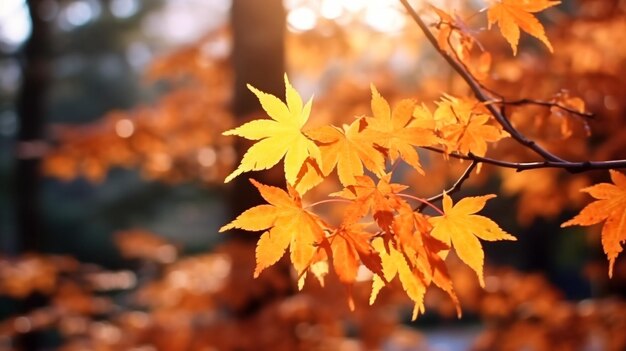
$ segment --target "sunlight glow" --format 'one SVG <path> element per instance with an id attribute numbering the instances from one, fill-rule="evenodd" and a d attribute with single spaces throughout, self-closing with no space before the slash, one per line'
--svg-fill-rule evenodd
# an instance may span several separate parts
<path id="1" fill-rule="evenodd" d="M 305 31 L 313 29 L 317 23 L 317 15 L 311 8 L 307 7 L 299 7 L 289 12 L 287 18 L 287 23 L 293 30 L 298 31 Z"/>
<path id="2" fill-rule="evenodd" d="M 320 9 L 320 15 L 328 19 L 335 19 L 340 17 L 344 13 L 344 9 L 342 5 L 338 1 L 334 0 L 323 0 Z"/>
<path id="3" fill-rule="evenodd" d="M 112 0 L 109 5 L 110 10 L 113 15 L 118 18 L 128 18 L 136 14 L 139 10 L 140 6 L 138 0 Z"/>
<path id="4" fill-rule="evenodd" d="M 134 131 L 134 125 L 132 121 L 128 119 L 122 119 L 118 121 L 117 121 L 115 125 L 115 130 L 117 135 L 122 138 L 128 138 L 133 135 Z"/>
<path id="5" fill-rule="evenodd" d="M 393 6 L 377 3 L 370 6 L 365 10 L 365 22 L 372 28 L 381 32 L 398 32 L 405 26 L 405 17 L 399 9 Z"/>
<path id="6" fill-rule="evenodd" d="M 191 43 L 201 38 L 203 34 L 215 29 L 220 28 L 224 23 L 228 21 L 228 15 L 233 1 L 227 0 L 165 0 L 160 10 L 152 11 L 149 15 L 142 19 L 142 25 L 144 32 L 150 36 L 164 40 L 167 42 L 177 44 L 184 44 Z"/>
<path id="7" fill-rule="evenodd" d="M 30 34 L 31 30 L 31 23 L 28 9 L 24 0 L 0 0 L 0 48 L 5 45 L 10 51 L 14 50 L 26 40 Z"/>
<path id="8" fill-rule="evenodd" d="M 398 32 L 404 28 L 406 21 L 400 4 L 386 0 L 316 0 L 291 0 L 286 2 L 288 14 L 287 19 L 290 30 L 298 32 L 307 31 L 313 29 L 319 22 L 319 18 L 331 20 L 335 20 L 342 25 L 349 25 L 355 22 L 360 22 L 373 30 L 378 32 L 393 33 Z"/>

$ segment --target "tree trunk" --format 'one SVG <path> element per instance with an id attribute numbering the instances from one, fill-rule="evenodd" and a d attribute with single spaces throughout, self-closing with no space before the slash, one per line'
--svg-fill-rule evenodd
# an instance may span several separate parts
<path id="1" fill-rule="evenodd" d="M 285 26 L 285 11 L 281 0 L 233 0 L 231 19 L 233 34 L 233 46 L 232 59 L 234 70 L 235 80 L 233 104 L 232 109 L 240 125 L 252 113 L 262 111 L 258 99 L 247 89 L 246 84 L 250 84 L 263 91 L 280 97 L 284 96 L 284 86 L 283 77 L 285 70 L 284 48 Z M 249 208 L 263 202 L 257 191 L 247 179 L 251 176 L 263 182 L 284 187 L 284 180 L 265 172 L 256 172 L 252 175 L 248 174 L 235 178 L 231 203 L 232 214 L 237 215 Z M 239 140 L 236 146 L 240 158 L 250 145 Z M 244 237 L 258 239 L 248 233 Z"/>
<path id="2" fill-rule="evenodd" d="M 16 108 L 20 122 L 16 158 L 15 181 L 16 214 L 17 236 L 13 251 L 19 252 L 40 250 L 42 234 L 40 199 L 40 162 L 44 120 L 45 116 L 45 99 L 50 77 L 49 64 L 49 31 L 48 24 L 37 16 L 37 10 L 42 0 L 29 0 L 28 5 L 32 21 L 32 33 L 22 53 L 22 62 L 23 82 L 17 99 Z"/>
<path id="3" fill-rule="evenodd" d="M 231 19 L 233 34 L 233 47 L 232 58 L 235 80 L 232 110 L 239 126 L 254 114 L 262 111 L 259 101 L 254 94 L 247 89 L 246 85 L 250 84 L 265 92 L 283 97 L 285 92 L 283 78 L 285 70 L 284 48 L 285 26 L 285 11 L 281 0 L 233 0 Z M 265 202 L 247 179 L 252 177 L 264 183 L 281 187 L 285 186 L 284 178 L 277 172 L 264 171 L 248 173 L 234 180 L 230 199 L 231 219 L 247 209 Z M 281 299 L 293 292 L 289 289 L 279 291 L 270 287 L 262 293 L 250 298 L 244 305 L 237 308 L 236 312 L 242 319 L 254 314 L 276 299 Z M 237 230 L 229 234 L 229 239 L 239 241 L 244 245 L 255 246 L 259 236 L 248 232 Z M 235 147 L 240 159 L 251 144 L 239 138 Z M 285 279 L 290 279 L 290 268 L 282 261 L 272 268 L 284 273 Z M 245 283 L 244 289 L 256 283 L 249 272 L 250 281 Z M 242 263 L 235 261 L 235 265 Z"/>
<path id="4" fill-rule="evenodd" d="M 16 108 L 20 123 L 18 135 L 15 168 L 15 188 L 16 218 L 17 236 L 7 251 L 14 253 L 34 252 L 40 250 L 43 232 L 40 203 L 40 167 L 42 152 L 41 148 L 45 115 L 45 100 L 50 78 L 49 63 L 49 31 L 48 24 L 37 15 L 39 5 L 44 1 L 40 0 L 29 0 L 27 4 L 31 15 L 32 33 L 21 54 L 23 79 L 21 87 L 16 103 Z M 30 332 L 18 337 L 17 346 L 19 350 L 39 350 L 42 346 L 42 337 L 39 332 Z M 22 313 L 27 313 L 46 304 L 48 299 L 36 292 L 21 302 L 20 309 Z"/>

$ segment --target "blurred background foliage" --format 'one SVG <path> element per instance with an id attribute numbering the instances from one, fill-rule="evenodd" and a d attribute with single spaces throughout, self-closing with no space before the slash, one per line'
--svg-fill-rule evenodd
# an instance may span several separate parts
<path id="1" fill-rule="evenodd" d="M 541 170 L 524 179 L 490 167 L 470 181 L 464 195 L 492 192 L 504 194 L 488 215 L 520 239 L 515 243 L 485 245 L 490 263 L 513 266 L 529 274 L 506 268 L 493 268 L 488 272 L 486 292 L 479 289 L 471 274 L 460 265 L 451 268 L 467 317 L 455 324 L 450 306 L 435 292 L 426 301 L 432 311 L 417 322 L 424 335 L 406 327 L 406 301 L 390 291 L 372 308 L 366 307 L 368 285 L 364 280 L 356 314 L 348 313 L 338 284 L 297 294 L 286 265 L 269 271 L 253 282 L 254 248 L 244 240 L 225 242 L 216 230 L 233 216 L 231 210 L 246 194 L 232 194 L 220 184 L 242 146 L 218 135 L 237 119 L 255 118 L 238 89 L 245 74 L 274 90 L 272 81 L 264 81 L 263 60 L 275 60 L 305 97 L 316 93 L 315 124 L 338 123 L 369 112 L 369 82 L 392 100 L 408 96 L 430 103 L 444 92 L 462 95 L 468 91 L 428 46 L 398 5 L 382 1 L 278 1 L 276 16 L 285 21 L 284 54 L 279 50 L 260 57 L 230 58 L 238 29 L 261 51 L 272 43 L 263 42 L 264 27 L 252 22 L 231 23 L 233 6 L 253 6 L 254 1 L 200 0 L 2 0 L 0 7 L 0 246 L 0 290 L 6 297 L 0 304 L 0 349 L 131 350 L 365 349 L 414 350 L 476 350 L 553 350 L 622 350 L 626 342 L 617 335 L 624 325 L 624 304 L 620 299 L 594 300 L 599 297 L 625 295 L 626 267 L 618 261 L 615 279 L 609 283 L 598 237 L 578 229 L 563 232 L 558 225 L 586 201 L 576 190 L 607 176 L 594 173 L 564 178 L 561 173 Z M 626 29 L 625 1 L 614 0 L 568 1 L 544 17 L 556 53 L 550 56 L 530 40 L 518 58 L 512 58 L 500 37 L 477 33 L 494 58 L 483 79 L 491 88 L 506 96 L 551 98 L 564 89 L 581 98 L 601 123 L 593 124 L 590 143 L 583 125 L 553 111 L 514 109 L 513 120 L 552 150 L 583 159 L 624 158 L 624 95 L 626 51 L 616 46 Z M 419 197 L 437 193 L 463 171 L 463 166 L 422 155 L 428 167 L 426 178 L 403 172 Z M 439 7 L 459 7 L 470 21 L 482 2 L 433 1 Z M 42 90 L 24 97 L 34 56 L 40 63 L 33 84 Z M 523 158 L 504 142 L 493 153 Z M 24 104 L 40 112 L 38 120 L 23 118 Z M 566 122 L 569 136 L 560 135 Z"/>

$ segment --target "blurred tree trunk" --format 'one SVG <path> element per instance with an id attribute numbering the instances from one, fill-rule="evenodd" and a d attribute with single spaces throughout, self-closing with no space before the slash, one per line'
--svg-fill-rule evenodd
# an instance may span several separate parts
<path id="1" fill-rule="evenodd" d="M 22 52 L 22 62 L 23 82 L 17 99 L 16 108 L 20 123 L 18 138 L 15 177 L 16 217 L 17 235 L 14 251 L 20 252 L 29 251 L 37 251 L 40 247 L 42 235 L 40 200 L 40 172 L 41 150 L 45 112 L 45 97 L 50 78 L 49 63 L 49 30 L 48 23 L 42 20 L 37 14 L 37 9 L 44 0 L 29 0 L 27 4 L 31 15 L 32 27 L 32 33 Z"/>
<path id="2" fill-rule="evenodd" d="M 15 194 L 17 236 L 10 250 L 14 253 L 34 252 L 41 249 L 42 231 L 42 215 L 40 205 L 40 186 L 41 180 L 40 167 L 42 152 L 43 127 L 45 116 L 45 100 L 50 78 L 49 61 L 49 25 L 38 16 L 38 9 L 43 0 L 28 0 L 27 4 L 31 16 L 32 32 L 21 54 L 22 71 L 23 77 L 21 88 L 16 103 L 16 108 L 19 119 L 19 125 L 15 169 Z M 23 350 L 39 350 L 42 346 L 42 335 L 38 332 L 30 332 L 22 335 L 17 341 L 17 348 Z M 20 308 L 22 313 L 27 313 L 46 304 L 48 299 L 42 295 L 35 293 L 22 301 Z"/>
<path id="3" fill-rule="evenodd" d="M 231 15 L 231 21 L 233 32 L 233 46 L 232 59 L 234 70 L 235 80 L 233 104 L 232 109 L 240 125 L 252 113 L 262 111 L 257 98 L 247 89 L 246 84 L 250 84 L 263 91 L 282 97 L 284 96 L 284 86 L 283 77 L 285 70 L 284 48 L 285 26 L 285 11 L 281 0 L 234 0 Z M 237 215 L 249 208 L 263 202 L 257 191 L 248 180 L 249 174 L 235 178 L 231 202 L 232 215 Z M 257 172 L 252 176 L 262 182 L 284 187 L 284 181 L 279 177 L 273 176 L 267 172 Z M 240 158 L 250 144 L 239 141 L 236 147 Z M 255 236 L 244 233 L 244 237 L 256 240 Z"/>
<path id="4" fill-rule="evenodd" d="M 236 125 L 241 124 L 262 110 L 256 96 L 247 89 L 246 84 L 250 84 L 263 91 L 280 97 L 284 97 L 284 86 L 283 77 L 285 70 L 284 48 L 285 28 L 285 11 L 281 0 L 234 0 L 231 11 L 231 24 L 233 35 L 232 63 L 234 68 L 234 93 L 232 110 L 236 118 Z M 284 179 L 280 172 L 263 171 L 248 173 L 238 177 L 233 182 L 230 198 L 231 219 L 249 208 L 265 202 L 247 179 L 253 177 L 266 184 L 284 187 Z M 289 289 L 279 291 L 269 287 L 261 294 L 257 294 L 242 306 L 237 307 L 235 312 L 242 318 L 253 315 L 274 301 L 292 293 Z M 244 231 L 230 232 L 229 237 L 251 247 L 252 254 L 259 236 Z M 236 148 L 240 160 L 250 144 L 238 137 Z M 290 279 L 290 270 L 287 264 L 278 264 L 272 268 L 282 271 L 286 280 Z M 239 288 L 246 289 L 254 283 L 251 272 L 249 272 L 249 281 L 243 281 Z M 235 259 L 234 265 L 243 264 Z M 242 271 L 249 271 L 247 265 Z"/>

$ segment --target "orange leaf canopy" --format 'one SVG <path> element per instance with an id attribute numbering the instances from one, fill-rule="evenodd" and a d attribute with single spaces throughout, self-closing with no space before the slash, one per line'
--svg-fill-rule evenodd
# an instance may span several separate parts
<path id="1" fill-rule="evenodd" d="M 562 224 L 561 227 L 576 225 L 586 226 L 596 224 L 605 220 L 602 230 L 602 243 L 604 251 L 607 256 L 610 263 L 609 268 L 609 276 L 612 276 L 613 267 L 616 259 L 622 251 L 622 244 L 626 239 L 626 176 L 618 171 L 610 170 L 610 174 L 613 184 L 607 183 L 601 183 L 580 190 L 587 193 L 597 200 L 584 207 L 578 215 Z"/>
<path id="2" fill-rule="evenodd" d="M 443 203 L 444 216 L 432 217 L 429 220 L 433 226 L 432 236 L 453 247 L 460 259 L 477 273 L 480 285 L 484 287 L 483 267 L 484 261 L 484 253 L 478 238 L 489 241 L 504 240 L 516 240 L 516 238 L 502 230 L 498 225 L 489 218 L 475 214 L 485 206 L 487 200 L 496 197 L 493 194 L 484 196 L 463 198 L 454 206 L 451 198 L 446 194 L 444 194 Z"/>
<path id="3" fill-rule="evenodd" d="M 262 184 L 252 179 L 252 184 L 257 188 L 262 196 L 269 204 L 260 205 L 247 210 L 230 223 L 220 228 L 220 232 L 235 228 L 253 231 L 270 229 L 262 234 L 256 249 L 256 258 L 257 264 L 254 274 L 255 278 L 266 268 L 277 262 L 284 255 L 285 251 L 289 246 L 291 260 L 299 276 L 311 265 L 318 247 L 326 239 L 318 217 L 302 208 L 300 196 L 289 186 L 289 193 L 279 188 Z"/>
<path id="4" fill-rule="evenodd" d="M 544 43 L 552 53 L 553 48 L 545 34 L 544 28 L 537 18 L 532 14 L 553 6 L 558 5 L 561 1 L 539 0 L 500 0 L 494 2 L 487 12 L 489 27 L 497 23 L 503 36 L 509 43 L 515 56 L 517 52 L 517 48 L 520 36 L 520 29 L 535 37 Z"/>

